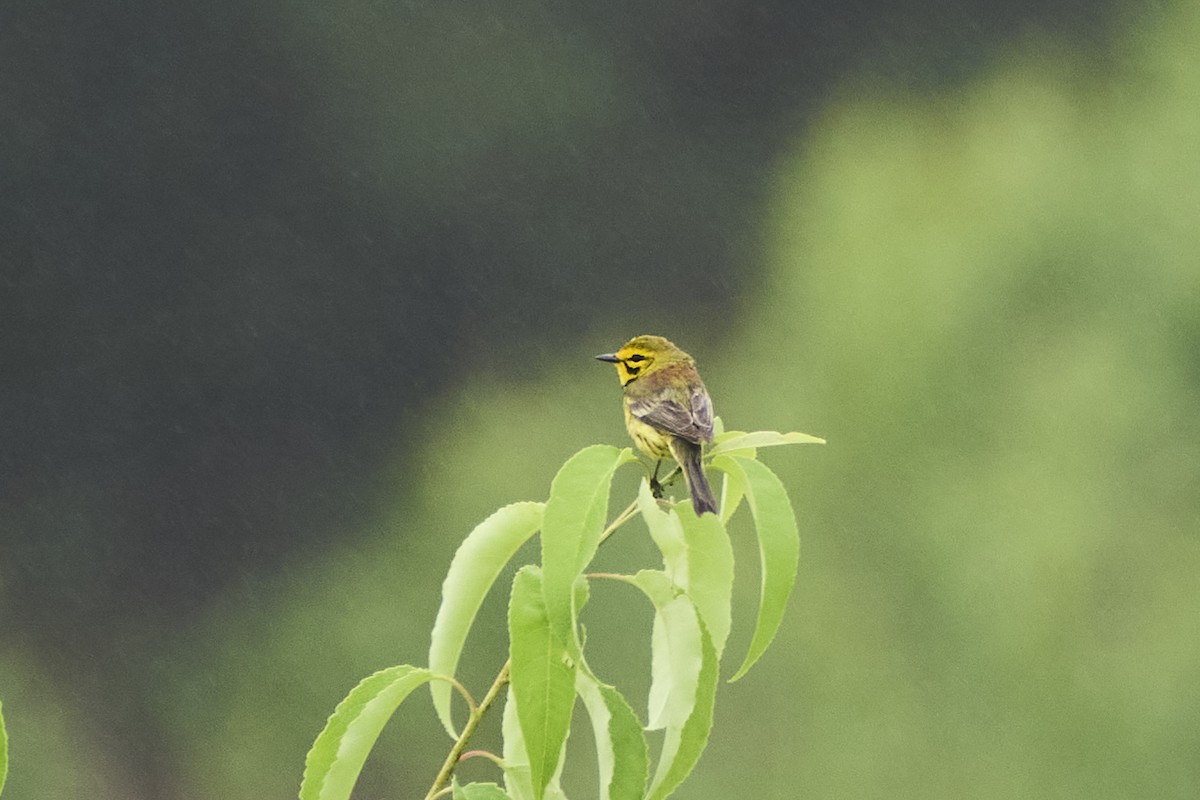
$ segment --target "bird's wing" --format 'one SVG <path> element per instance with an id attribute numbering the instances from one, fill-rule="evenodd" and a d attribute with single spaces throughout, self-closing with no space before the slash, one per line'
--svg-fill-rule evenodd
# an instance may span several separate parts
<path id="1" fill-rule="evenodd" d="M 701 441 L 708 442 L 712 440 L 714 424 L 711 400 L 703 385 L 693 387 L 692 394 L 692 411 L 693 421 Z"/>
<path id="2" fill-rule="evenodd" d="M 630 401 L 629 408 L 632 415 L 655 428 L 695 443 L 711 441 L 713 428 L 711 402 L 703 386 L 693 388 L 688 407 L 671 398 L 672 391 L 668 386 L 648 397 Z"/>

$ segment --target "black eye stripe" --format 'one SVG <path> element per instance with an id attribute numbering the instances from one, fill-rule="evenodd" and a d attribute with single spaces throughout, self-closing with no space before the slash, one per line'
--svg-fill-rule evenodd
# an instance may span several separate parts
<path id="1" fill-rule="evenodd" d="M 635 354 L 630 356 L 627 360 L 634 362 L 640 362 L 646 360 L 646 357 L 640 354 Z"/>

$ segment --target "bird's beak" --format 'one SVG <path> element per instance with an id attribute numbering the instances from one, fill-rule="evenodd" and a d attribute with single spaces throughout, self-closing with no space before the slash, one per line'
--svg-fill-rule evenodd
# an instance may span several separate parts
<path id="1" fill-rule="evenodd" d="M 603 354 L 595 356 L 596 359 L 599 360 L 612 363 L 618 363 L 621 359 L 614 353 L 610 353 L 608 354 Z"/>

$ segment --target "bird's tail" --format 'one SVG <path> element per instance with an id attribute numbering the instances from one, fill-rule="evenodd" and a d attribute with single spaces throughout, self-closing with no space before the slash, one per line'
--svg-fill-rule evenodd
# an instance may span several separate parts
<path id="1" fill-rule="evenodd" d="M 706 512 L 717 513 L 717 505 L 710 485 L 703 471 L 701 458 L 702 452 L 701 445 L 673 436 L 669 445 L 673 455 L 682 468 L 689 490 L 694 510 L 697 516 Z"/>

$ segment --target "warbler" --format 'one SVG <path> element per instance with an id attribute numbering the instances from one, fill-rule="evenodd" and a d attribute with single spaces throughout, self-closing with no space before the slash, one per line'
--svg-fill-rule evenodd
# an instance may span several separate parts
<path id="1" fill-rule="evenodd" d="M 707 512 L 716 513 L 717 507 L 712 491 L 702 467 L 702 445 L 713 440 L 713 415 L 710 397 L 699 375 L 692 357 L 668 340 L 660 336 L 642 335 L 630 340 L 614 353 L 598 355 L 597 359 L 615 364 L 624 392 L 623 406 L 626 428 L 638 448 L 652 458 L 657 459 L 651 485 L 657 487 L 657 470 L 663 458 L 672 457 L 681 466 L 697 516 Z"/>

